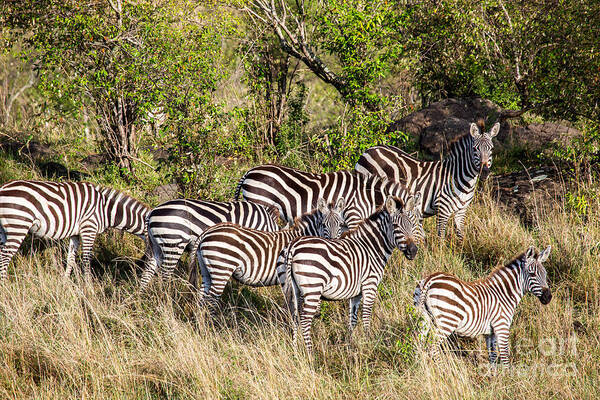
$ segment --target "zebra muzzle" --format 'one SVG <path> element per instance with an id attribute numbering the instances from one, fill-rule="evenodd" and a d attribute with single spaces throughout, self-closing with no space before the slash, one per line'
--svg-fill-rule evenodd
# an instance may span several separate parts
<path id="1" fill-rule="evenodd" d="M 417 246 L 413 243 L 415 242 L 410 242 L 412 243 L 409 243 L 404 252 L 407 259 L 412 260 L 415 258 L 418 250 Z"/>
<path id="2" fill-rule="evenodd" d="M 552 296 L 551 292 L 549 288 L 545 288 L 543 289 L 542 290 L 542 294 L 540 297 L 540 302 L 544 305 L 548 304 L 551 300 Z"/>

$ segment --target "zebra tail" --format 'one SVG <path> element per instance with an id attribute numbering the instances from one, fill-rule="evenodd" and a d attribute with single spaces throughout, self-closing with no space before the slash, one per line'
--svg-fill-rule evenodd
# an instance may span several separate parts
<path id="1" fill-rule="evenodd" d="M 425 286 L 424 288 L 425 280 L 426 279 L 422 279 L 417 285 L 415 289 L 413 297 L 413 301 L 415 308 L 424 310 L 425 305 L 426 291 Z"/>
<path id="2" fill-rule="evenodd" d="M 299 308 L 298 287 L 296 282 L 293 277 L 290 258 L 288 249 L 284 249 L 285 257 L 284 263 L 285 273 L 285 281 L 282 288 L 284 295 L 292 320 L 296 319 Z"/>
<path id="3" fill-rule="evenodd" d="M 200 238 L 195 244 L 192 250 L 189 254 L 189 268 L 190 272 L 189 277 L 189 281 L 196 290 L 198 289 L 198 263 L 201 267 L 205 271 L 206 267 L 203 262 L 203 258 L 200 253 L 199 247 L 201 240 Z"/>
<path id="4" fill-rule="evenodd" d="M 244 182 L 249 171 L 245 173 L 239 181 L 236 187 L 234 198 L 235 201 L 239 201 L 240 199 L 241 189 Z"/>
<path id="5" fill-rule="evenodd" d="M 1 223 L 0 226 L 0 246 L 2 246 L 6 243 L 7 239 L 7 234 L 5 230 L 2 225 Z"/>

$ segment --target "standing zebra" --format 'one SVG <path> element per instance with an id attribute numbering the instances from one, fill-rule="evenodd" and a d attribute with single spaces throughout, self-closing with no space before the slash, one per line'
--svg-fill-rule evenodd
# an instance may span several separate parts
<path id="1" fill-rule="evenodd" d="M 166 202 L 153 209 L 148 216 L 148 236 L 154 259 L 154 263 L 148 264 L 142 276 L 141 283 L 142 288 L 146 287 L 159 268 L 164 280 L 168 280 L 186 248 L 190 250 L 191 262 L 195 256 L 199 238 L 208 227 L 224 222 L 229 222 L 255 229 L 259 229 L 271 232 L 278 230 L 278 213 L 275 207 L 266 207 L 256 204 L 242 201 L 230 202 L 220 202 L 183 199 L 178 199 Z"/>
<path id="2" fill-rule="evenodd" d="M 355 228 L 362 220 L 371 216 L 384 201 L 387 195 L 398 197 L 404 203 L 411 195 L 401 183 L 392 182 L 376 177 L 366 177 L 353 171 L 342 171 L 320 174 L 301 171 L 291 168 L 273 165 L 261 165 L 250 170 L 241 178 L 236 191 L 236 200 L 242 193 L 245 200 L 264 205 L 277 206 L 284 220 L 291 222 L 297 217 L 309 212 L 317 206 L 317 199 L 323 198 L 330 203 L 341 197 L 346 198 L 346 207 L 344 211 L 344 216 L 347 226 L 351 229 Z M 413 218 L 420 223 L 421 215 L 415 211 Z M 421 228 L 420 236 L 425 232 Z"/>
<path id="3" fill-rule="evenodd" d="M 268 232 L 242 227 L 238 225 L 229 223 L 221 223 L 207 229 L 201 237 L 197 257 L 201 269 L 203 281 L 203 302 L 212 306 L 216 305 L 227 283 L 232 276 L 239 282 L 252 286 L 271 286 L 279 283 L 276 266 L 279 254 L 293 239 L 302 236 L 318 236 L 330 238 L 337 238 L 342 234 L 344 223 L 342 212 L 345 206 L 344 199 L 340 198 L 335 206 L 330 208 L 323 199 L 319 199 L 318 208 L 312 212 L 297 218 L 294 224 L 291 228 L 275 232 Z"/>
<path id="4" fill-rule="evenodd" d="M 70 238 L 65 276 L 69 276 L 75 264 L 76 253 L 80 245 L 85 280 L 89 282 L 91 276 L 90 265 L 91 252 L 96 236 L 109 228 L 124 230 L 145 239 L 145 218 L 149 211 L 148 207 L 133 198 L 113 189 L 107 188 L 84 182 L 66 182 L 62 183 L 41 181 L 21 181 L 10 181 L 0 188 L 0 246 L 0 279 L 6 279 L 8 265 L 28 233 L 42 238 L 57 239 Z"/>
<path id="5" fill-rule="evenodd" d="M 422 213 L 424 217 L 429 217 L 437 214 L 437 230 L 439 236 L 444 237 L 448 220 L 454 214 L 457 235 L 462 241 L 464 219 L 467 209 L 473 198 L 478 176 L 484 179 L 488 176 L 492 161 L 492 153 L 493 145 L 492 140 L 499 132 L 500 124 L 496 123 L 489 132 L 481 134 L 477 125 L 473 123 L 468 134 L 459 139 L 451 145 L 449 154 L 440 161 L 427 162 L 416 159 L 398 148 L 391 146 L 375 146 L 363 153 L 354 168 L 362 174 L 380 176 L 394 181 L 403 183 L 412 193 L 420 192 L 424 195 Z"/>
<path id="6" fill-rule="evenodd" d="M 413 236 L 415 226 L 408 214 L 418 201 L 419 195 L 408 199 L 403 209 L 397 207 L 397 199 L 390 196 L 385 200 L 385 205 L 354 229 L 347 232 L 339 239 L 333 240 L 311 237 L 302 237 L 295 240 L 289 245 L 284 266 L 286 273 L 285 283 L 291 290 L 290 302 L 288 306 L 293 315 L 297 314 L 302 329 L 307 351 L 312 352 L 311 328 L 313 317 L 319 308 L 321 299 L 334 300 L 350 299 L 350 315 L 349 328 L 351 332 L 356 325 L 359 305 L 362 299 L 363 305 L 362 317 L 365 329 L 369 329 L 372 309 L 377 292 L 377 288 L 383 276 L 385 265 L 393 250 L 397 248 L 404 252 L 407 259 L 411 260 L 415 258 L 417 251 Z"/>
<path id="7" fill-rule="evenodd" d="M 465 282 L 449 274 L 438 272 L 420 281 L 414 292 L 414 304 L 423 315 L 425 323 L 424 335 L 432 328 L 435 342 L 434 355 L 439 360 L 440 345 L 452 332 L 462 336 L 473 337 L 485 335 L 491 364 L 496 362 L 496 347 L 499 348 L 501 362 L 505 365 L 509 365 L 509 331 L 516 308 L 523 296 L 528 292 L 534 294 L 544 305 L 549 303 L 552 296 L 547 281 L 546 271 L 542 264 L 547 260 L 551 250 L 550 246 L 537 255 L 533 246 L 506 265 L 493 270 L 485 279 L 472 282 Z"/>

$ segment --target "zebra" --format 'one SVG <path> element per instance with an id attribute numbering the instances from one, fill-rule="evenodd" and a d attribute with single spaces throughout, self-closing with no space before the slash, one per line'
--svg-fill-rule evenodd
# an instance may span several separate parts
<path id="1" fill-rule="evenodd" d="M 164 203 L 151 210 L 147 219 L 149 241 L 154 260 L 153 264 L 147 264 L 141 279 L 141 288 L 145 289 L 159 268 L 164 281 L 169 280 L 179 260 L 186 249 L 190 250 L 190 264 L 194 261 L 199 237 L 209 227 L 218 223 L 227 222 L 235 223 L 247 227 L 272 232 L 279 229 L 278 223 L 279 215 L 277 209 L 243 201 L 227 202 L 206 201 L 187 199 L 176 199 Z"/>
<path id="2" fill-rule="evenodd" d="M 466 211 L 473 198 L 478 177 L 487 179 L 492 163 L 493 139 L 499 132 L 500 124 L 496 123 L 489 132 L 481 134 L 477 124 L 471 123 L 470 132 L 451 144 L 449 154 L 440 161 L 420 161 L 396 147 L 383 145 L 370 148 L 363 153 L 355 166 L 355 170 L 362 174 L 380 176 L 405 185 L 411 193 L 421 192 L 423 196 L 422 217 L 430 217 L 437 214 L 437 232 L 440 237 L 444 237 L 447 223 L 453 213 L 458 238 L 462 240 L 464 236 L 463 228 Z"/>
<path id="3" fill-rule="evenodd" d="M 60 182 L 25 180 L 15 180 L 0 186 L 0 279 L 6 279 L 8 266 L 12 258 L 29 232 L 38 237 L 58 240 L 70 237 L 67 258 L 67 266 L 64 274 L 67 278 L 76 264 L 76 253 L 80 247 L 85 281 L 89 282 L 91 277 L 90 262 L 94 242 L 97 235 L 109 228 L 120 229 L 146 239 L 146 229 L 145 220 L 150 209 L 139 201 L 119 191 L 86 182 Z"/>
<path id="4" fill-rule="evenodd" d="M 319 199 L 317 209 L 296 219 L 294 224 L 291 228 L 275 232 L 267 232 L 243 227 L 230 223 L 221 223 L 207 229 L 201 237 L 197 252 L 197 260 L 201 268 L 203 288 L 202 303 L 212 306 L 216 305 L 226 285 L 232 276 L 237 281 L 250 286 L 270 286 L 277 285 L 279 281 L 276 268 L 276 264 L 279 254 L 290 241 L 301 236 L 318 236 L 330 238 L 338 238 L 344 230 L 344 220 L 342 214 L 345 204 L 344 198 L 340 198 L 334 207 L 330 207 L 323 199 Z M 196 280 L 194 276 L 192 285 Z"/>
<path id="5" fill-rule="evenodd" d="M 418 251 L 414 241 L 414 223 L 407 213 L 417 206 L 421 195 L 417 195 L 407 200 L 403 208 L 397 206 L 398 199 L 391 196 L 387 197 L 385 204 L 356 228 L 345 233 L 337 240 L 309 237 L 302 237 L 294 240 L 288 247 L 284 265 L 285 273 L 284 293 L 290 291 L 288 310 L 299 320 L 308 354 L 312 353 L 311 327 L 313 318 L 319 308 L 321 299 L 334 300 L 350 299 L 349 331 L 352 332 L 357 322 L 358 310 L 362 299 L 363 305 L 362 317 L 365 330 L 369 329 L 372 309 L 379 284 L 383 276 L 385 266 L 394 248 L 400 249 L 408 260 L 414 259 Z M 295 339 L 298 321 L 293 332 Z"/>
<path id="6" fill-rule="evenodd" d="M 506 366 L 509 362 L 509 331 L 515 311 L 522 297 L 529 291 L 545 305 L 553 298 L 547 282 L 547 273 L 542 263 L 547 260 L 551 250 L 549 246 L 538 255 L 533 246 L 507 264 L 492 271 L 486 278 L 472 282 L 465 282 L 450 274 L 440 272 L 432 274 L 418 283 L 414 293 L 414 305 L 423 316 L 424 324 L 422 334 L 426 337 L 428 332 L 432 330 L 435 344 L 433 354 L 438 361 L 442 341 L 453 333 L 463 336 L 474 337 L 484 334 L 489 354 L 489 360 L 492 364 L 497 361 L 496 348 L 498 347 L 502 364 Z"/>
<path id="7" fill-rule="evenodd" d="M 403 203 L 412 195 L 401 183 L 388 181 L 377 177 L 366 177 L 353 171 L 342 171 L 321 174 L 306 172 L 291 168 L 268 164 L 252 168 L 241 178 L 236 189 L 235 198 L 239 198 L 241 194 L 245 200 L 260 204 L 277 207 L 283 219 L 289 222 L 315 208 L 319 198 L 323 198 L 329 203 L 340 197 L 344 197 L 346 201 L 346 207 L 344 211 L 344 218 L 349 229 L 355 228 L 361 221 L 370 216 L 377 210 L 377 205 L 383 204 L 386 195 L 398 196 Z M 410 214 L 416 224 L 418 223 L 419 239 L 423 240 L 424 234 L 421 223 L 422 217 L 419 210 L 415 210 Z"/>

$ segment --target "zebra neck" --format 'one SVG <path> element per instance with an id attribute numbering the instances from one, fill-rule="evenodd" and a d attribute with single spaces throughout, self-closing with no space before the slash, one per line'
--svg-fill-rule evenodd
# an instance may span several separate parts
<path id="1" fill-rule="evenodd" d="M 149 211 L 148 207 L 131 197 L 121 192 L 108 188 L 99 188 L 104 197 L 105 203 L 105 222 L 106 228 L 112 228 L 126 231 L 133 234 L 139 235 L 143 235 L 145 231 L 145 219 Z"/>
<path id="2" fill-rule="evenodd" d="M 468 134 L 457 142 L 452 145 L 450 151 L 449 155 L 442 160 L 442 166 L 448 176 L 452 178 L 454 182 L 462 182 L 465 187 L 464 189 L 474 188 L 479 174 L 475 162 L 475 156 L 473 150 L 473 140 L 470 134 Z"/>
<path id="3" fill-rule="evenodd" d="M 362 247 L 369 250 L 373 258 L 379 259 L 379 263 L 384 266 L 395 247 L 390 240 L 389 227 L 389 214 L 383 210 L 364 220 L 356 229 L 347 233 L 344 237 L 359 243 Z"/>
<path id="4" fill-rule="evenodd" d="M 484 282 L 504 299 L 503 304 L 511 306 L 514 310 L 524 295 L 524 279 L 520 263 L 517 259 L 516 261 L 495 270 Z"/>
<path id="5" fill-rule="evenodd" d="M 319 210 L 312 213 L 305 214 L 297 218 L 292 226 L 287 230 L 293 233 L 294 237 L 299 236 L 306 235 L 310 235 L 314 236 L 318 235 L 318 226 L 324 218 Z"/>

